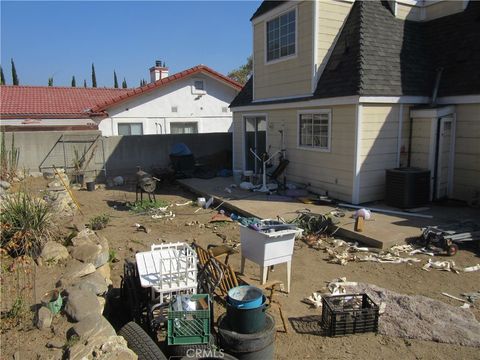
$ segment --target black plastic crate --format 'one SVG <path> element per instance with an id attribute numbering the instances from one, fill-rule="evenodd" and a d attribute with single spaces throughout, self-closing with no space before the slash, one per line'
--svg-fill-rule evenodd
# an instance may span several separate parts
<path id="1" fill-rule="evenodd" d="M 349 294 L 335 295 L 322 297 L 322 326 L 325 331 L 325 335 L 330 336 L 334 336 L 361 333 L 370 332 L 378 332 L 379 306 L 365 293 L 360 294 Z"/>

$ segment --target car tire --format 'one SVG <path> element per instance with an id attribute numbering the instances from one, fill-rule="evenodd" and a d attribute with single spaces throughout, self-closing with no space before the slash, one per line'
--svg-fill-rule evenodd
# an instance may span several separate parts
<path id="1" fill-rule="evenodd" d="M 167 360 L 167 358 L 153 340 L 136 322 L 130 322 L 125 325 L 119 330 L 118 335 L 124 337 L 127 342 L 128 347 L 138 356 L 138 360 Z"/>

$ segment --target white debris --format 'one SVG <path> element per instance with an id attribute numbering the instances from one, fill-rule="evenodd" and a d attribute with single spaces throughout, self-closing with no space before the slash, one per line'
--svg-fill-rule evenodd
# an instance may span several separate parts
<path id="1" fill-rule="evenodd" d="M 467 309 L 468 309 L 472 306 L 470 304 L 466 303 L 464 303 L 464 304 L 460 306 L 460 308 Z"/>
<path id="2" fill-rule="evenodd" d="M 425 248 L 419 248 L 421 249 L 416 249 L 412 251 L 409 252 L 409 255 L 420 254 L 422 254 L 430 256 L 434 256 L 435 254 L 427 249 Z"/>
<path id="3" fill-rule="evenodd" d="M 193 203 L 193 201 L 188 201 L 184 203 L 176 203 L 175 206 L 184 206 L 189 205 Z"/>
<path id="4" fill-rule="evenodd" d="M 465 304 L 469 305 L 468 302 L 468 301 L 462 299 L 449 294 L 445 292 L 442 292 L 442 296 L 443 295 L 450 298 L 464 303 Z"/>
<path id="5" fill-rule="evenodd" d="M 307 298 L 304 298 L 303 301 L 304 302 L 308 304 L 312 305 L 316 308 L 318 308 L 322 306 L 322 297 L 320 293 L 318 292 L 313 292 L 312 295 Z"/>
<path id="6" fill-rule="evenodd" d="M 427 263 L 422 267 L 423 270 L 430 271 L 430 267 L 431 268 L 444 271 L 451 271 L 457 273 L 460 271 L 457 269 L 454 261 L 432 261 L 430 258 Z"/>
<path id="7" fill-rule="evenodd" d="M 477 264 L 477 265 L 469 267 L 465 267 L 463 270 L 463 272 L 472 272 L 479 271 L 480 269 L 480 264 Z"/>
<path id="8" fill-rule="evenodd" d="M 389 253 L 384 255 L 376 254 L 369 254 L 365 256 L 361 257 L 358 257 L 358 260 L 363 262 L 367 261 L 383 263 L 399 264 L 404 263 L 410 263 L 419 262 L 422 260 L 415 258 L 404 258 L 397 256 L 393 255 Z"/>

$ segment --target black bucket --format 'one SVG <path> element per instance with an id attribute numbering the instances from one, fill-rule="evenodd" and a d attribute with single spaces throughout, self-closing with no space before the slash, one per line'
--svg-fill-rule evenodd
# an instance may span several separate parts
<path id="1" fill-rule="evenodd" d="M 87 191 L 94 191 L 95 189 L 95 181 L 89 181 L 87 182 L 86 183 L 86 187 Z"/>
<path id="2" fill-rule="evenodd" d="M 264 295 L 262 305 L 256 308 L 250 309 L 246 309 L 238 308 L 232 305 L 227 302 L 226 320 L 231 330 L 232 330 L 241 334 L 251 334 L 257 332 L 261 330 L 265 327 L 265 315 L 267 308 L 266 299 Z"/>

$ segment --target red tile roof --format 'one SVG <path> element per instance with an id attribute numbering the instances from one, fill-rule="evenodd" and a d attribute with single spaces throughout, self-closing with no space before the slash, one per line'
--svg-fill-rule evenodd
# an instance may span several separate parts
<path id="1" fill-rule="evenodd" d="M 198 65 L 191 68 L 162 79 L 158 80 L 154 83 L 150 83 L 142 87 L 131 89 L 126 93 L 122 94 L 115 98 L 110 100 L 106 100 L 102 102 L 98 102 L 96 106 L 92 108 L 92 112 L 100 112 L 115 104 L 131 99 L 131 98 L 150 91 L 195 74 L 202 73 L 212 76 L 225 83 L 239 92 L 243 86 L 235 81 L 223 75 L 204 65 Z"/>
<path id="2" fill-rule="evenodd" d="M 35 118 L 40 117 L 47 118 L 89 118 L 92 114 L 89 110 L 98 103 L 107 101 L 127 93 L 132 89 L 94 88 L 86 88 L 31 86 L 15 86 L 5 85 L 0 87 L 0 116 L 3 118 Z"/>
<path id="3" fill-rule="evenodd" d="M 214 77 L 238 91 L 242 89 L 242 85 L 204 65 L 198 65 L 194 67 L 141 87 L 132 89 L 55 87 L 35 86 L 0 86 L 0 118 L 88 118 L 94 115 L 103 115 L 106 108 L 123 101 L 195 74 L 203 73 Z"/>

